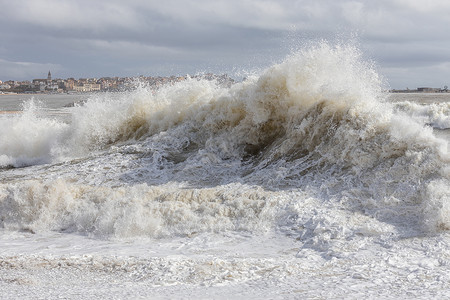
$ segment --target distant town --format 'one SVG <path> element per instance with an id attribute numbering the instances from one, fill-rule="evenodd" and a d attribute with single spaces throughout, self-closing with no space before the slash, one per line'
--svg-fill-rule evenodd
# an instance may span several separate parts
<path id="1" fill-rule="evenodd" d="M 156 88 L 163 85 L 182 81 L 188 78 L 200 78 L 210 80 L 215 80 L 224 85 L 230 85 L 235 81 L 227 75 L 217 75 L 209 73 L 200 75 L 187 76 L 153 77 L 140 76 L 136 77 L 115 77 L 89 78 L 82 78 L 76 79 L 72 78 L 62 79 L 53 79 L 50 70 L 46 79 L 34 79 L 31 81 L 19 81 L 9 80 L 4 82 L 0 81 L 0 94 L 45 93 L 81 93 L 104 92 L 113 92 L 130 90 L 136 87 L 137 83 L 143 83 Z"/>
<path id="2" fill-rule="evenodd" d="M 188 78 L 200 78 L 210 80 L 215 80 L 219 83 L 224 85 L 231 86 L 235 81 L 226 74 L 221 75 L 217 75 L 210 73 L 199 75 L 193 75 L 161 77 L 161 76 L 154 77 L 150 76 L 126 77 L 79 78 L 53 79 L 50 70 L 45 79 L 34 79 L 31 81 L 18 81 L 10 80 L 3 82 L 0 79 L 0 94 L 45 93 L 81 93 L 104 92 L 113 92 L 129 90 L 136 88 L 137 83 L 142 83 L 152 87 L 157 88 L 163 85 L 182 81 Z M 447 85 L 443 88 L 421 87 L 414 89 L 392 89 L 388 92 L 395 93 L 449 93 Z"/>

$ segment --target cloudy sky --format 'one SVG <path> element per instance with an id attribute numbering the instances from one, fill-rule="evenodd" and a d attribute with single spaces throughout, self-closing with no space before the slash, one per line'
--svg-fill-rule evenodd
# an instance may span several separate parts
<path id="1" fill-rule="evenodd" d="M 190 74 L 199 72 L 234 73 L 256 70 L 280 61 L 294 48 L 313 40 L 326 39 L 332 40 L 350 38 L 355 35 L 365 56 L 376 63 L 379 71 L 386 79 L 392 88 L 414 88 L 418 86 L 442 87 L 450 84 L 450 1 L 444 0 L 265 0 L 59 0 L 0 0 L 0 80 L 26 80 L 45 77 L 50 69 L 54 78 Z"/>

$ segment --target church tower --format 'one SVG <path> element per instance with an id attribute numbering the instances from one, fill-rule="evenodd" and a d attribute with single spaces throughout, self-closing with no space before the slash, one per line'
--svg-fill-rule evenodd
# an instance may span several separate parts
<path id="1" fill-rule="evenodd" d="M 48 74 L 47 81 L 51 81 L 52 80 L 51 76 L 51 72 L 49 70 Z"/>

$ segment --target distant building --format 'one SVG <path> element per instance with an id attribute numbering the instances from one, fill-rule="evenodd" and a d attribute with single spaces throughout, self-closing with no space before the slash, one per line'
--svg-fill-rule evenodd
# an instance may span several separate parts
<path id="1" fill-rule="evenodd" d="M 67 79 L 64 83 L 65 87 L 66 90 L 70 91 L 74 90 L 75 80 L 72 78 Z"/>
<path id="2" fill-rule="evenodd" d="M 7 84 L 11 86 L 12 87 L 16 87 L 20 85 L 21 84 L 17 81 L 11 80 L 4 82 L 4 84 Z"/>
<path id="3" fill-rule="evenodd" d="M 3 84 L 4 83 L 0 84 L 0 90 L 7 90 L 11 88 L 12 87 L 8 84 L 5 83 Z"/>
<path id="4" fill-rule="evenodd" d="M 100 91 L 101 89 L 101 85 L 99 84 L 86 83 L 79 85 L 75 85 L 73 86 L 73 90 L 77 92 L 85 92 Z"/>
<path id="5" fill-rule="evenodd" d="M 416 91 L 426 93 L 431 93 L 440 92 L 440 89 L 438 88 L 424 87 L 420 87 L 416 89 L 418 90 Z"/>
<path id="6" fill-rule="evenodd" d="M 87 83 L 89 84 L 84 84 L 85 90 L 88 91 L 99 91 L 101 90 L 101 86 L 100 84 L 92 83 Z"/>
<path id="7" fill-rule="evenodd" d="M 52 81 L 52 78 L 50 70 L 48 73 L 47 81 L 50 82 Z"/>

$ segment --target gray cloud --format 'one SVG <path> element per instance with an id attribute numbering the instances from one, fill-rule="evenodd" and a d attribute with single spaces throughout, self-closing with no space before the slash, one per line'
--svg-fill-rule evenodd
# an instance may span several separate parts
<path id="1" fill-rule="evenodd" d="M 53 70 L 58 71 L 62 69 L 61 65 L 49 64 L 43 64 L 27 62 L 21 62 L 9 61 L 0 59 L 0 70 L 6 74 L 13 78 L 32 78 L 43 77 L 42 70 Z"/>
<path id="2" fill-rule="evenodd" d="M 37 69 L 45 75 L 50 66 L 56 76 L 67 77 L 151 74 L 190 73 L 207 69 L 220 72 L 232 69 L 262 67 L 281 59 L 296 45 L 312 39 L 344 37 L 357 33 L 362 47 L 367 56 L 374 59 L 393 87 L 403 87 L 413 82 L 427 81 L 431 85 L 440 85 L 444 77 L 449 77 L 448 69 L 450 40 L 447 36 L 450 20 L 450 5 L 447 1 L 429 0 L 425 5 L 423 1 L 403 0 L 358 1 L 310 0 L 289 1 L 285 0 L 245 0 L 241 1 L 177 0 L 156 1 L 136 0 L 125 1 L 111 0 L 86 1 L 46 0 L 0 0 L 0 79 L 28 79 Z M 28 66 L 15 62 L 30 62 Z"/>

